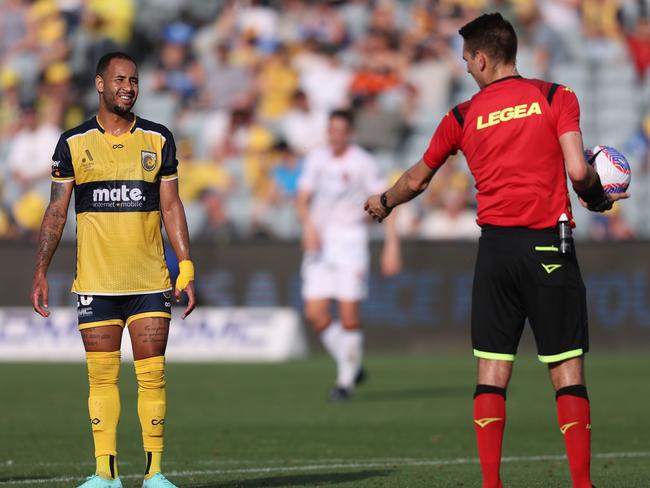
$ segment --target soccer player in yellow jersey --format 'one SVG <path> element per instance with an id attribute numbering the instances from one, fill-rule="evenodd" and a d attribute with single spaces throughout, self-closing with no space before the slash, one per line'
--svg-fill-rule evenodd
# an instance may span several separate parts
<path id="1" fill-rule="evenodd" d="M 194 274 L 184 209 L 178 194 L 176 150 L 172 134 L 164 126 L 139 118 L 131 112 L 138 95 L 138 72 L 136 64 L 127 54 L 115 52 L 104 55 L 98 62 L 95 81 L 100 103 L 97 116 L 62 134 L 53 155 L 51 199 L 42 223 L 31 298 L 35 311 L 46 318 L 49 314 L 46 273 L 63 231 L 70 200 L 74 189 L 77 230 L 77 264 L 72 291 L 77 294 L 79 326 L 86 353 L 89 382 L 88 405 L 97 461 L 96 474 L 81 484 L 82 488 L 121 488 L 117 467 L 116 433 L 120 412 L 118 384 L 121 339 L 124 327 L 128 326 L 133 349 L 135 370 L 138 383 L 138 413 L 141 425 L 146 464 L 143 488 L 174 488 L 173 484 L 160 473 L 166 407 L 164 361 L 170 321 L 172 292 L 177 302 L 185 292 L 189 302 L 181 317 L 186 317 L 195 307 Z M 173 291 L 164 255 L 161 220 L 179 262 L 180 272 Z"/>

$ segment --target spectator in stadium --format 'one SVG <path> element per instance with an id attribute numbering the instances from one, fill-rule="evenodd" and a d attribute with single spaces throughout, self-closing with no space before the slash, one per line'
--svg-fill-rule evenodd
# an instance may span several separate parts
<path id="1" fill-rule="evenodd" d="M 275 154 L 278 159 L 271 172 L 274 187 L 272 201 L 279 202 L 287 201 L 293 204 L 298 190 L 298 180 L 302 170 L 301 160 L 291 149 L 285 141 L 279 140 L 274 147 Z"/>
<path id="2" fill-rule="evenodd" d="M 8 61 L 24 52 L 28 52 L 33 44 L 33 33 L 30 25 L 28 21 L 29 2 L 25 0 L 8 0 L 2 6 L 3 14 L 0 18 L 0 63 Z"/>
<path id="3" fill-rule="evenodd" d="M 63 60 L 67 54 L 69 49 L 69 45 L 66 36 L 66 23 L 55 2 L 52 2 L 40 0 L 32 3 L 29 12 L 29 20 L 34 37 L 35 45 L 35 53 L 37 56 L 40 70 L 43 70 L 48 64 Z"/>
<path id="4" fill-rule="evenodd" d="M 16 225 L 11 214 L 11 210 L 4 205 L 4 181 L 0 176 L 0 240 L 20 238 L 19 230 Z"/>
<path id="5" fill-rule="evenodd" d="M 468 207 L 468 181 L 464 173 L 456 172 L 450 179 L 447 185 L 442 190 L 440 197 L 441 204 L 425 213 L 420 224 L 419 235 L 423 238 L 431 240 L 477 240 L 480 235 L 480 228 L 476 223 L 476 214 L 474 210 Z"/>
<path id="6" fill-rule="evenodd" d="M 311 7 L 302 20 L 300 29 L 302 37 L 312 39 L 318 43 L 326 46 L 341 47 L 345 45 L 348 39 L 347 30 L 339 11 L 335 6 L 327 2 L 318 2 Z"/>
<path id="7" fill-rule="evenodd" d="M 405 80 L 412 89 L 414 93 L 409 97 L 408 102 L 411 107 L 405 114 L 409 124 L 415 130 L 429 126 L 433 120 L 438 120 L 445 112 L 447 104 L 452 92 L 452 83 L 460 72 L 457 68 L 458 64 L 455 60 L 450 58 L 453 54 L 446 43 L 441 38 L 434 38 L 418 45 L 406 70 Z M 436 83 L 431 83 L 432 79 L 436 79 Z"/>
<path id="8" fill-rule="evenodd" d="M 360 64 L 353 76 L 349 88 L 353 99 L 377 95 L 397 87 L 403 80 L 406 66 L 404 58 L 397 49 L 397 43 L 390 34 L 379 32 L 371 32 L 362 43 L 360 54 Z"/>
<path id="9" fill-rule="evenodd" d="M 209 239 L 216 237 L 229 235 L 231 226 L 226 211 L 224 202 L 233 187 L 233 178 L 219 161 L 196 159 L 194 151 L 194 147 L 190 139 L 179 140 L 178 148 L 179 170 L 179 195 L 187 210 L 188 227 L 190 238 Z"/>
<path id="10" fill-rule="evenodd" d="M 292 150 L 301 155 L 305 154 L 312 149 L 325 144 L 326 140 L 327 114 L 322 111 L 314 110 L 311 106 L 305 93 L 301 90 L 296 90 L 293 95 L 291 108 L 283 118 L 281 131 L 284 138 Z"/>
<path id="11" fill-rule="evenodd" d="M 44 119 L 55 126 L 66 128 L 74 127 L 83 121 L 83 113 L 76 100 L 72 80 L 72 72 L 70 66 L 66 63 L 59 62 L 51 64 L 47 67 L 43 74 L 43 78 L 39 92 L 39 104 L 44 114 Z"/>
<path id="12" fill-rule="evenodd" d="M 83 2 L 82 18 L 82 22 L 93 31 L 95 37 L 109 40 L 116 46 L 126 46 L 132 38 L 137 5 L 134 0 L 112 0 L 108 2 L 100 0 L 88 0 Z"/>
<path id="13" fill-rule="evenodd" d="M 274 144 L 272 155 L 273 159 L 269 176 L 270 184 L 265 199 L 260 202 L 261 208 L 257 210 L 257 219 L 264 222 L 270 234 L 275 237 L 286 238 L 297 238 L 301 236 L 296 211 L 296 199 L 298 188 L 298 182 L 302 169 L 302 160 L 289 146 L 283 139 Z"/>
<path id="14" fill-rule="evenodd" d="M 171 488 L 175 486 L 161 474 L 166 404 L 165 375 L 165 354 L 171 316 L 172 285 L 163 252 L 162 222 L 179 262 L 180 272 L 176 281 L 174 295 L 177 302 L 185 292 L 189 300 L 181 318 L 185 318 L 195 307 L 194 268 L 190 258 L 188 231 L 183 206 L 178 194 L 176 149 L 172 134 L 164 126 L 135 116 L 131 111 L 138 97 L 138 71 L 135 62 L 126 53 L 114 52 L 103 56 L 97 64 L 95 86 L 100 98 L 97 116 L 62 134 L 52 157 L 52 183 L 50 203 L 42 222 L 31 295 L 33 309 L 44 317 L 49 316 L 47 271 L 62 234 L 73 189 L 75 194 L 77 217 L 77 265 L 72 291 L 78 295 L 79 328 L 86 353 L 89 383 L 89 411 L 95 448 L 96 473 L 81 484 L 82 488 L 121 488 L 116 461 L 120 403 L 118 385 L 123 327 L 129 326 L 138 386 L 138 410 L 146 459 L 143 488 Z"/>
<path id="15" fill-rule="evenodd" d="M 640 80 L 645 80 L 650 72 L 650 11 L 647 14 L 638 16 L 633 31 L 626 35 L 626 42 L 631 56 L 637 71 L 638 76 Z"/>
<path id="16" fill-rule="evenodd" d="M 311 59 L 306 63 L 297 65 L 300 78 L 300 87 L 307 95 L 311 108 L 328 113 L 340 107 L 347 106 L 349 96 L 348 92 L 352 74 L 348 68 L 344 66 L 335 49 L 327 46 L 320 46 L 317 52 L 312 54 Z M 302 59 L 306 59 L 303 54 Z"/>
<path id="17" fill-rule="evenodd" d="M 257 107 L 258 117 L 271 125 L 279 123 L 290 107 L 292 96 L 298 85 L 297 72 L 290 66 L 286 46 L 278 45 L 273 47 L 273 51 L 265 60 L 259 71 L 257 78 L 257 90 L 258 98 Z"/>
<path id="18" fill-rule="evenodd" d="M 474 398 L 474 420 L 484 488 L 501 488 L 500 469 L 502 440 L 505 423 L 505 397 L 519 340 L 526 318 L 530 321 L 536 339 L 540 361 L 547 364 L 556 396 L 558 421 L 565 443 L 574 488 L 591 488 L 590 469 L 590 409 L 584 375 L 583 356 L 588 349 L 585 289 L 570 242 L 561 242 L 557 232 L 558 220 L 571 215 L 566 182 L 567 173 L 582 203 L 591 211 L 601 212 L 611 209 L 614 201 L 628 197 L 626 193 L 611 195 L 606 193 L 594 168 L 585 161 L 577 97 L 570 89 L 553 83 L 522 78 L 516 71 L 517 38 L 513 27 L 499 13 L 481 15 L 462 27 L 459 32 L 464 41 L 463 58 L 480 91 L 470 100 L 457 105 L 442 119 L 422 159 L 414 165 L 384 194 L 371 196 L 364 208 L 378 221 L 386 218 L 394 207 L 412 199 L 426 189 L 431 179 L 452 153 L 462 150 L 476 182 L 478 205 L 478 222 L 482 229 L 475 271 L 472 301 L 472 338 L 474 353 L 478 360 L 478 380 Z M 546 148 L 531 155 L 530 147 Z"/>
<path id="19" fill-rule="evenodd" d="M 205 61 L 206 69 L 205 84 L 203 88 L 204 106 L 214 111 L 232 109 L 236 103 L 242 96 L 253 92 L 254 88 L 253 77 L 249 70 L 242 66 L 232 63 L 230 56 L 231 49 L 226 42 L 220 42 L 214 50 L 214 59 Z"/>
<path id="20" fill-rule="evenodd" d="M 331 401 L 348 400 L 355 386 L 363 380 L 364 374 L 362 367 L 363 334 L 360 328 L 359 305 L 366 296 L 369 260 L 367 227 L 361 205 L 368 195 L 386 187 L 385 183 L 379 175 L 377 164 L 370 154 L 352 142 L 353 118 L 349 111 L 335 111 L 330 115 L 328 127 L 328 146 L 312 150 L 305 158 L 304 169 L 298 183 L 297 210 L 303 229 L 302 294 L 306 318 L 320 337 L 326 349 L 338 365 L 336 382 L 329 395 Z M 387 226 L 382 259 L 382 271 L 389 276 L 400 271 L 399 241 L 393 225 Z M 338 309 L 338 319 L 334 320 L 329 313 L 332 300 L 336 302 Z"/>
<path id="21" fill-rule="evenodd" d="M 193 28 L 188 24 L 180 22 L 175 22 L 165 27 L 163 35 L 164 42 L 161 50 L 159 64 L 153 78 L 153 90 L 158 91 L 169 91 L 181 101 L 186 103 L 194 99 L 204 80 L 204 74 L 202 66 L 196 60 L 190 48 L 190 44 L 194 33 Z"/>
<path id="22" fill-rule="evenodd" d="M 253 99 L 245 97 L 237 100 L 231 111 L 220 111 L 210 114 L 207 118 L 204 125 L 201 138 L 207 145 L 208 158 L 219 161 L 225 158 L 241 156 L 253 150 L 257 141 L 262 140 L 270 146 L 272 142 L 273 136 L 255 117 Z"/>
<path id="23" fill-rule="evenodd" d="M 0 68 L 0 142 L 8 141 L 11 136 L 20 128 L 20 79 L 18 73 L 14 70 L 8 67 Z M 4 156 L 3 151 L 0 151 L 0 160 Z"/>
<path id="24" fill-rule="evenodd" d="M 13 187 L 23 192 L 33 190 L 41 194 L 44 199 L 47 195 L 47 186 L 49 186 L 49 178 L 52 148 L 55 147 L 59 136 L 59 132 L 56 126 L 39 121 L 39 117 L 36 108 L 32 103 L 23 107 L 21 117 L 20 128 L 10 144 L 7 159 L 7 165 L 11 172 Z"/>
<path id="25" fill-rule="evenodd" d="M 279 13 L 277 10 L 268 5 L 268 0 L 249 0 L 245 2 L 232 2 L 237 6 L 235 7 L 236 17 L 235 24 L 240 34 L 263 41 L 274 41 L 277 37 L 277 32 Z"/>

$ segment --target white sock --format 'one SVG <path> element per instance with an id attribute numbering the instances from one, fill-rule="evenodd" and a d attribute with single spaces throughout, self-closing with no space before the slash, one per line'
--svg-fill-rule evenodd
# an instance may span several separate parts
<path id="1" fill-rule="evenodd" d="M 336 362 L 338 367 L 341 345 L 341 338 L 343 331 L 343 329 L 339 321 L 332 321 L 328 327 L 323 331 L 321 332 L 320 337 L 324 347 Z"/>
<path id="2" fill-rule="evenodd" d="M 341 336 L 341 353 L 338 370 L 337 385 L 344 388 L 349 389 L 354 388 L 354 382 L 357 374 L 361 367 L 363 356 L 363 335 L 362 331 L 358 329 L 352 330 L 343 329 Z"/>

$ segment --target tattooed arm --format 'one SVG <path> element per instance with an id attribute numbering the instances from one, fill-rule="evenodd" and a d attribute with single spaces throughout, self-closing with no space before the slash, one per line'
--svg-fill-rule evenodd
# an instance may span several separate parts
<path id="1" fill-rule="evenodd" d="M 49 316 L 48 305 L 48 286 L 46 276 L 49 265 L 60 240 L 66 221 L 68 208 L 74 184 L 73 182 L 52 182 L 50 202 L 45 213 L 41 226 L 36 264 L 31 293 L 31 301 L 35 311 L 45 317 Z"/>

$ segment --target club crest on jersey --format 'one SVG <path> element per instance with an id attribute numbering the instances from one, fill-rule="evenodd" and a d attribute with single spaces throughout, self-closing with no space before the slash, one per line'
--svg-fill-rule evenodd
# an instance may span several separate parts
<path id="1" fill-rule="evenodd" d="M 507 122 L 514 119 L 529 117 L 533 115 L 541 115 L 542 111 L 539 102 L 534 102 L 531 104 L 521 104 L 516 106 L 503 108 L 504 109 L 489 113 L 485 118 L 482 115 L 477 117 L 477 130 L 479 130 L 499 124 L 503 122 Z"/>
<path id="2" fill-rule="evenodd" d="M 153 171 L 157 164 L 157 153 L 149 151 L 141 150 L 141 161 L 143 168 L 147 171 Z"/>

